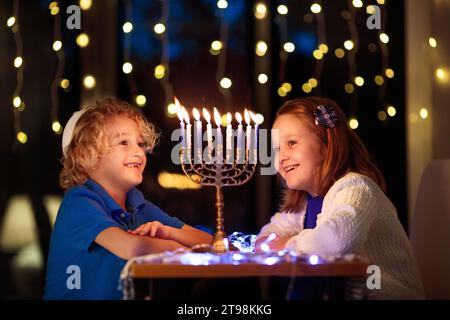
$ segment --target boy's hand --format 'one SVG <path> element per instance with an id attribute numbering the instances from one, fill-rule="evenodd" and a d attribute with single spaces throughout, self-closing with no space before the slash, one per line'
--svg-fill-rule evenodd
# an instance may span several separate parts
<path id="1" fill-rule="evenodd" d="M 162 224 L 158 221 L 154 221 L 143 224 L 134 230 L 133 231 L 129 230 L 127 231 L 130 233 L 135 235 L 139 235 L 143 236 L 146 235 L 151 237 L 155 237 L 163 239 L 169 239 L 170 237 L 170 230 L 168 226 Z"/>

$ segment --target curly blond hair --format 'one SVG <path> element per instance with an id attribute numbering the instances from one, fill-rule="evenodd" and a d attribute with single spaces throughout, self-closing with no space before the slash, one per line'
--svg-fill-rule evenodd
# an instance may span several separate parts
<path id="1" fill-rule="evenodd" d="M 65 191 L 73 186 L 82 184 L 89 178 L 85 170 L 95 166 L 99 158 L 107 149 L 108 144 L 106 124 L 107 120 L 114 116 L 121 115 L 125 115 L 136 122 L 147 146 L 146 152 L 150 153 L 158 142 L 159 134 L 155 126 L 146 120 L 141 111 L 134 106 L 126 102 L 111 99 L 107 99 L 102 101 L 97 101 L 95 105 L 88 106 L 76 123 L 70 143 L 66 149 L 66 155 L 61 160 L 63 167 L 59 179 L 60 185 Z"/>

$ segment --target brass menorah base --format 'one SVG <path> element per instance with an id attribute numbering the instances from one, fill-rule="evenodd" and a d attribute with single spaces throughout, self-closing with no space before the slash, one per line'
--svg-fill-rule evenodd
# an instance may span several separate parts
<path id="1" fill-rule="evenodd" d="M 188 178 L 195 183 L 205 186 L 212 186 L 216 187 L 216 201 L 215 203 L 217 216 L 216 219 L 216 229 L 211 246 L 211 252 L 221 254 L 227 252 L 228 248 L 224 241 L 227 237 L 224 228 L 224 205 L 222 187 L 230 187 L 243 185 L 249 181 L 253 175 L 256 169 L 256 163 L 252 164 L 249 163 L 249 153 L 247 149 L 244 163 L 239 163 L 235 160 L 231 163 L 219 163 L 223 161 L 214 160 L 209 163 L 203 161 L 199 164 L 193 163 L 191 158 L 184 161 L 184 148 L 180 148 L 180 158 L 183 171 Z"/>

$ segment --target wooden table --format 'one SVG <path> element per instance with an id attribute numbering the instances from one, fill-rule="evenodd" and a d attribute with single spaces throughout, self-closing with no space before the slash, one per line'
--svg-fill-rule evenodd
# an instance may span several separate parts
<path id="1" fill-rule="evenodd" d="M 213 263 L 206 265 L 195 265 L 176 263 L 164 264 L 166 263 L 154 263 L 144 262 L 134 263 L 130 265 L 128 274 L 130 278 L 134 280 L 145 279 L 149 280 L 166 278 L 169 279 L 192 278 L 231 278 L 254 277 L 323 277 L 328 278 L 337 277 L 349 279 L 348 284 L 357 284 L 365 287 L 365 282 L 367 275 L 368 262 L 357 257 L 350 260 L 320 261 L 316 264 L 312 264 L 306 259 L 295 262 L 281 262 L 270 265 L 259 263 L 251 263 L 247 262 L 241 263 Z M 357 298 L 350 295 L 348 298 Z"/>

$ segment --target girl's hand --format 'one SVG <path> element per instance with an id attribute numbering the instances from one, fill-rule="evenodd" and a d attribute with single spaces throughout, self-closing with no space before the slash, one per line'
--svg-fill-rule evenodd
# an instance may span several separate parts
<path id="1" fill-rule="evenodd" d="M 163 239 L 169 239 L 170 237 L 170 227 L 167 226 L 162 224 L 158 221 L 154 221 L 143 224 L 134 230 L 133 231 L 129 230 L 127 231 L 130 233 L 136 235 L 155 237 Z"/>
<path id="2" fill-rule="evenodd" d="M 286 238 L 282 238 L 275 235 L 267 236 L 259 238 L 255 243 L 255 252 L 260 253 L 270 251 L 279 251 L 284 249 L 286 242 L 290 239 Z"/>

